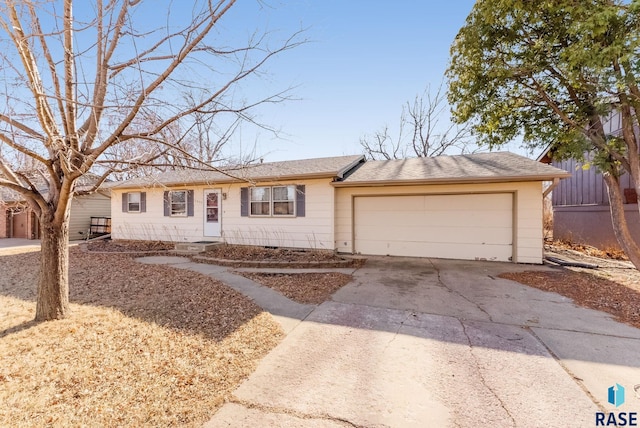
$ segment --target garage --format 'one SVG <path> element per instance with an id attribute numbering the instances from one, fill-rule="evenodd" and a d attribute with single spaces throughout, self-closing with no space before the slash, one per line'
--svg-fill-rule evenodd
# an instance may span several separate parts
<path id="1" fill-rule="evenodd" d="M 543 199 L 561 179 L 568 176 L 567 172 L 506 151 L 426 158 L 394 159 L 366 162 L 342 180 L 332 183 L 336 190 L 335 225 L 335 248 L 338 252 L 365 255 L 441 258 L 541 264 L 543 260 Z"/>
<path id="2" fill-rule="evenodd" d="M 511 261 L 513 254 L 513 193 L 482 193 L 477 194 L 362 196 L 354 197 L 354 249 L 356 253 L 375 255 L 410 256 L 505 261 Z"/>

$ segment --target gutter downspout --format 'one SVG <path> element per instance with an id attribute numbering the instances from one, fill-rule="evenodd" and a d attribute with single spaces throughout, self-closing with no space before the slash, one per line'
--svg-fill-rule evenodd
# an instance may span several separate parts
<path id="1" fill-rule="evenodd" d="M 559 185 L 560 179 L 556 177 L 557 178 L 554 178 L 552 183 L 543 193 L 543 198 L 546 198 L 550 192 L 554 189 Z"/>

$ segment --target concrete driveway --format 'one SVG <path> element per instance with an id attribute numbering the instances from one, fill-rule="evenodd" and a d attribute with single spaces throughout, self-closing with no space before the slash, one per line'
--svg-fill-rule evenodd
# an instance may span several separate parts
<path id="1" fill-rule="evenodd" d="M 40 249 L 40 240 L 36 240 L 16 238 L 0 238 L 0 254 L 14 254 L 18 253 L 23 252 L 35 251 Z"/>
<path id="2" fill-rule="evenodd" d="M 632 388 L 640 382 L 640 330 L 615 322 L 607 314 L 577 307 L 568 299 L 557 294 L 544 292 L 496 277 L 500 272 L 549 268 L 498 263 L 398 258 L 371 258 L 365 267 L 356 272 L 354 281 L 337 292 L 331 300 L 319 306 L 293 328 L 279 346 L 263 359 L 255 373 L 237 389 L 231 401 L 223 406 L 206 426 L 367 427 L 595 427 L 596 411 L 640 412 L 640 400 Z M 617 408 L 607 402 L 608 388 L 617 383 L 626 388 L 626 402 Z"/>

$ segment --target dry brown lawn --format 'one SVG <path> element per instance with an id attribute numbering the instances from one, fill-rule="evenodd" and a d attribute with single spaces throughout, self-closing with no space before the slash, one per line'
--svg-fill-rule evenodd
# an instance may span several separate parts
<path id="1" fill-rule="evenodd" d="M 192 272 L 154 265 L 143 265 L 124 255 L 97 255 L 71 249 L 71 316 L 64 320 L 36 324 L 32 320 L 35 313 L 35 284 L 38 253 L 0 256 L 0 410 L 0 426 L 24 427 L 113 426 L 199 426 L 209 418 L 231 393 L 254 369 L 258 361 L 279 342 L 283 334 L 273 319 L 245 297 L 211 278 Z"/>
<path id="2" fill-rule="evenodd" d="M 352 276 L 346 274 L 334 272 L 326 273 L 265 273 L 243 272 L 236 272 L 254 281 L 271 288 L 279 292 L 288 298 L 297 302 L 305 304 L 320 304 L 329 299 L 332 294 L 352 280 Z"/>

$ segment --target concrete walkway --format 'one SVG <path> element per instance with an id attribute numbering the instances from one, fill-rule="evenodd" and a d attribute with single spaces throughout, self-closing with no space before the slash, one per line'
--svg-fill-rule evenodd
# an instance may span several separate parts
<path id="1" fill-rule="evenodd" d="M 40 248 L 40 240 L 36 240 L 17 238 L 0 238 L 0 255 L 15 254 L 25 252 L 38 251 Z"/>
<path id="2" fill-rule="evenodd" d="M 261 285 L 249 279 L 231 272 L 235 268 L 199 263 L 195 263 L 184 257 L 168 256 L 139 257 L 137 260 L 142 263 L 151 264 L 163 264 L 182 269 L 186 269 L 208 275 L 224 283 L 239 292 L 249 297 L 258 305 L 270 313 L 280 324 L 286 333 L 290 332 L 315 309 L 315 305 L 300 304 L 267 287 Z"/>
<path id="3" fill-rule="evenodd" d="M 288 335 L 259 365 L 254 374 L 237 389 L 232 400 L 221 408 L 205 426 L 370 427 L 548 427 L 552 426 L 575 427 L 595 426 L 596 411 L 640 411 L 640 400 L 634 393 L 634 384 L 640 384 L 640 331 L 614 321 L 604 313 L 576 307 L 569 299 L 497 278 L 500 272 L 549 268 L 498 263 L 398 258 L 373 258 L 355 273 L 355 280 L 337 292 L 332 299 L 317 307 L 294 304 L 290 300 L 263 292 L 262 287 L 240 281 L 225 268 L 190 263 L 173 259 L 172 266 L 197 270 L 213 276 L 242 291 L 286 322 Z M 626 402 L 618 408 L 607 403 L 607 388 L 618 383 L 627 388 Z"/>

